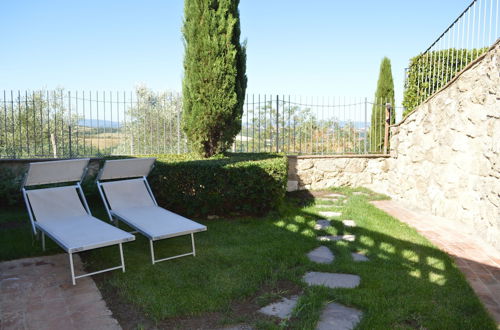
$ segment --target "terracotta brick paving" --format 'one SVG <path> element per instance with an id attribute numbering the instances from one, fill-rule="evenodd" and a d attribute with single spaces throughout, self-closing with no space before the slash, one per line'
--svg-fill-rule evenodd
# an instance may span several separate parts
<path id="1" fill-rule="evenodd" d="M 463 272 L 469 283 L 478 296 L 497 323 L 500 329 L 500 253 L 481 241 L 480 237 L 474 234 L 470 228 L 462 224 L 447 219 L 426 214 L 422 212 L 410 210 L 391 200 L 386 200 L 382 201 L 374 201 L 372 204 L 394 217 L 410 225 L 442 250 L 454 257 L 457 267 Z"/>
<path id="2" fill-rule="evenodd" d="M 9 261 L 0 263 L 0 329 L 117 329 L 121 329 L 117 321 L 113 318 L 93 280 L 89 277 L 78 279 L 75 287 L 71 283 L 68 258 L 66 254 L 47 256 Z M 74 255 L 76 274 L 82 274 L 82 264 L 79 257 Z"/>

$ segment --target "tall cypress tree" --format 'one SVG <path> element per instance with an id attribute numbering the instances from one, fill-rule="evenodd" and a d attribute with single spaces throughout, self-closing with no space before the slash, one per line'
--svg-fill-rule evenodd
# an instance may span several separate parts
<path id="1" fill-rule="evenodd" d="M 379 75 L 375 97 L 374 104 L 372 108 L 371 125 L 369 139 L 370 137 L 370 148 L 371 152 L 380 152 L 382 149 L 384 140 L 385 120 L 385 104 L 388 103 L 392 104 L 391 111 L 391 124 L 395 124 L 394 86 L 390 60 L 386 57 L 384 57 L 381 62 Z"/>
<path id="2" fill-rule="evenodd" d="M 238 6 L 240 0 L 185 0 L 183 33 L 185 46 L 183 90 L 183 129 L 187 136 L 192 149 L 206 157 L 223 152 L 231 146 L 236 136 L 241 129 L 241 122 L 245 93 L 247 84 L 246 69 L 246 46 L 240 43 L 240 26 Z"/>

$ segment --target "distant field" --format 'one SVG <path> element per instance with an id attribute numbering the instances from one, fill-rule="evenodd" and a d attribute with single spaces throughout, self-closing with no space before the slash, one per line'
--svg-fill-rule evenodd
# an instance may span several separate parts
<path id="1" fill-rule="evenodd" d="M 105 148 L 118 146 L 120 143 L 126 139 L 126 135 L 123 133 L 114 132 L 116 133 L 100 133 L 89 135 L 83 135 L 79 137 L 80 142 L 86 141 L 85 142 L 86 145 L 90 145 L 93 147 Z"/>

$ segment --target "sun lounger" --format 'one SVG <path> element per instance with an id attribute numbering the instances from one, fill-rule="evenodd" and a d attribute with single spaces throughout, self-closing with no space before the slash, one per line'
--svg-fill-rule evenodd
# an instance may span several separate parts
<path id="1" fill-rule="evenodd" d="M 158 262 L 190 255 L 196 256 L 194 233 L 207 230 L 206 226 L 200 224 L 158 206 L 146 178 L 154 164 L 156 158 L 138 158 L 134 159 L 112 160 L 106 161 L 97 179 L 98 188 L 111 221 L 115 221 L 116 225 L 120 220 L 148 238 L 150 245 L 151 258 L 152 264 Z M 155 259 L 154 248 L 154 241 L 175 237 L 191 234 L 192 252 L 161 259 Z"/>
<path id="2" fill-rule="evenodd" d="M 85 173 L 89 159 L 79 159 L 75 160 L 67 160 L 31 163 L 22 188 L 23 197 L 26 205 L 34 234 L 41 233 L 42 246 L 45 251 L 45 235 L 49 237 L 68 253 L 69 257 L 72 282 L 75 286 L 76 279 L 112 270 L 119 269 L 125 270 L 122 243 L 134 240 L 134 236 L 92 216 L 82 191 L 80 183 Z M 121 265 L 87 274 L 75 276 L 73 261 L 73 254 L 79 252 L 112 245 L 119 245 Z M 58 187 L 35 187 L 58 183 Z M 70 185 L 59 186 L 64 183 L 73 183 Z"/>

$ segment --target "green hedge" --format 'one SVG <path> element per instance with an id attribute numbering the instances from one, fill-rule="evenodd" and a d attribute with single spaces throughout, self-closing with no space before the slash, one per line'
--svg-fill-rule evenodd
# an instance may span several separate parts
<path id="1" fill-rule="evenodd" d="M 168 209 L 189 216 L 224 215 L 238 214 L 261 215 L 277 207 L 285 195 L 287 178 L 287 156 L 276 154 L 249 154 L 239 153 L 222 156 L 218 156 L 208 159 L 201 159 L 193 154 L 171 155 L 147 155 L 139 157 L 156 157 L 157 161 L 154 169 L 148 178 L 159 204 Z M 1 170 L 0 175 L 0 206 L 21 204 L 20 180 L 24 176 L 17 176 L 7 170 Z M 95 183 L 95 176 L 87 176 L 82 184 L 86 196 L 92 203 L 96 203 L 100 200 Z M 127 157 L 107 157 L 107 159 L 129 158 Z M 104 160 L 100 164 L 101 168 Z"/>
<path id="2" fill-rule="evenodd" d="M 191 155 L 158 155 L 155 167 L 149 178 L 153 190 L 159 204 L 170 210 L 189 216 L 224 215 L 240 214 L 253 215 L 260 215 L 276 208 L 285 196 L 287 177 L 287 160 L 286 156 L 274 154 L 230 154 L 230 155 L 208 159 L 196 159 Z"/>
<path id="3" fill-rule="evenodd" d="M 432 51 L 425 54 L 416 56 L 410 59 L 410 65 L 407 74 L 407 79 L 404 94 L 403 106 L 406 108 L 402 116 L 405 116 L 431 95 L 432 91 L 436 92 L 469 63 L 487 50 L 487 48 L 479 49 L 448 49 L 437 51 Z"/>

